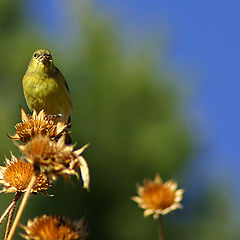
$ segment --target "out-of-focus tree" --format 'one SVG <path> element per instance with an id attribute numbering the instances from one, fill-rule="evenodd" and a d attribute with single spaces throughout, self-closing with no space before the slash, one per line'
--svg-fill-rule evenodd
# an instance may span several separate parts
<path id="1" fill-rule="evenodd" d="M 89 162 L 92 178 L 91 193 L 85 197 L 84 205 L 88 207 L 88 211 L 91 216 L 90 223 L 96 231 L 91 231 L 90 238 L 95 239 L 102 233 L 102 238 L 113 239 L 120 239 L 124 238 L 133 239 L 136 232 L 136 225 L 133 217 L 138 210 L 134 208 L 134 204 L 129 201 L 129 197 L 135 193 L 135 181 L 142 181 L 143 177 L 153 176 L 157 171 L 164 177 L 171 176 L 184 166 L 192 151 L 191 137 L 186 122 L 181 118 L 178 110 L 181 100 L 177 97 L 176 90 L 170 81 L 161 72 L 154 69 L 155 64 L 150 56 L 139 54 L 129 57 L 129 53 L 124 51 L 122 44 L 110 25 L 105 20 L 88 11 L 81 15 L 81 46 L 75 46 L 74 59 L 71 70 L 71 86 L 72 92 L 75 97 L 72 129 L 74 138 L 79 143 L 90 142 L 91 146 L 88 150 L 86 155 Z M 139 232 L 135 238 L 139 239 L 144 236 L 144 226 L 137 228 Z"/>
<path id="2" fill-rule="evenodd" d="M 1 84 L 0 93 L 0 112 L 1 110 L 0 119 L 1 123 L 0 128 L 0 137 L 1 141 L 0 150 L 0 156 L 3 157 L 10 148 L 12 149 L 12 144 L 6 136 L 6 132 L 13 131 L 13 127 L 8 123 L 15 123 L 20 120 L 19 109 L 19 104 L 24 106 L 25 102 L 23 98 L 21 80 L 26 70 L 29 59 L 35 46 L 39 45 L 39 41 L 34 33 L 31 29 L 27 29 L 24 23 L 22 4 L 21 1 L 12 1 L 2 0 L 0 3 L 0 50 L 1 54 L 0 75 Z"/>

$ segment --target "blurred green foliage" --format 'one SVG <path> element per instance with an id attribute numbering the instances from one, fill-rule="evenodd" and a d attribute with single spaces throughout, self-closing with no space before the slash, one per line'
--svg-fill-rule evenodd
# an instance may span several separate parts
<path id="1" fill-rule="evenodd" d="M 72 95 L 74 107 L 72 118 L 72 137 L 79 147 L 90 141 L 91 146 L 86 150 L 85 157 L 89 164 L 91 175 L 91 190 L 89 194 L 81 188 L 81 183 L 75 179 L 67 184 L 60 178 L 49 192 L 56 196 L 49 198 L 42 196 L 32 196 L 21 222 L 25 224 L 27 219 L 44 213 L 63 215 L 73 219 L 78 219 L 84 215 L 88 223 L 90 233 L 88 239 L 113 239 L 117 240 L 128 239 L 157 239 L 157 224 L 150 218 L 142 218 L 143 211 L 137 208 L 136 204 L 130 201 L 130 197 L 136 194 L 135 182 L 142 182 L 143 178 L 153 178 L 156 173 L 160 173 L 163 179 L 176 178 L 191 157 L 195 146 L 187 120 L 182 115 L 180 110 L 184 104 L 179 93 L 180 89 L 174 84 L 174 79 L 169 79 L 163 70 L 155 69 L 154 57 L 144 53 L 133 53 L 123 46 L 121 40 L 108 21 L 89 9 L 82 10 L 76 18 L 81 32 L 74 40 L 74 44 L 67 45 L 62 49 L 43 39 L 36 29 L 30 27 L 25 18 L 22 4 L 19 0 L 13 3 L 7 0 L 1 0 L 0 5 L 0 50 L 2 58 L 0 69 L 1 86 L 0 91 L 0 137 L 1 143 L 0 148 L 1 160 L 10 150 L 17 152 L 15 147 L 7 137 L 5 133 L 14 133 L 14 124 L 20 120 L 20 105 L 27 109 L 22 91 L 21 80 L 33 51 L 38 48 L 51 48 L 55 63 L 65 75 Z M 167 220 L 166 224 L 165 235 L 175 239 L 180 236 L 186 236 L 179 239 L 208 239 L 204 233 L 218 228 L 209 219 L 203 216 L 196 216 L 191 222 L 193 226 L 189 229 L 180 222 L 184 214 L 179 211 L 176 219 L 177 223 Z M 0 201 L 1 211 L 7 206 L 12 196 L 1 195 Z M 191 230 L 199 227 L 202 238 L 196 238 Z M 3 228 L 1 228 L 0 238 L 3 238 Z M 199 206 L 200 211 L 206 207 Z M 223 239 L 220 234 L 217 239 Z M 204 218 L 205 224 L 200 223 Z M 14 239 L 21 239 L 16 235 Z M 221 218 L 227 213 L 223 212 Z"/>

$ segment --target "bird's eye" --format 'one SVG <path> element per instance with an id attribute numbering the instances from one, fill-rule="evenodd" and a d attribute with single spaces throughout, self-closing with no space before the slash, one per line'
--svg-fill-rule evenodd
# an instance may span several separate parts
<path id="1" fill-rule="evenodd" d="M 34 56 L 36 58 L 40 55 L 37 53 L 35 53 Z"/>
<path id="2" fill-rule="evenodd" d="M 51 55 L 47 55 L 47 59 L 51 60 L 52 58 L 52 56 Z"/>

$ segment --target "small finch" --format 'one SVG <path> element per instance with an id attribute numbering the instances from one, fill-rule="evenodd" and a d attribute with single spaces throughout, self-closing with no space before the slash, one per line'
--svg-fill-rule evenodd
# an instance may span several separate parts
<path id="1" fill-rule="evenodd" d="M 25 74 L 22 81 L 25 98 L 28 106 L 32 112 L 34 108 L 38 113 L 44 108 L 45 113 L 49 115 L 53 115 L 57 116 L 59 121 L 64 121 L 68 120 L 70 124 L 70 115 L 72 111 L 72 103 L 70 94 L 68 86 L 64 77 L 58 68 L 54 66 L 51 51 L 43 49 L 39 49 L 34 52 Z"/>

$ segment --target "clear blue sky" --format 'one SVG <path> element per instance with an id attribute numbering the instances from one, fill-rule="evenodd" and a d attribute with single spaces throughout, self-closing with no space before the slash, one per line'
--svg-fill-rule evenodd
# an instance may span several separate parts
<path id="1" fill-rule="evenodd" d="M 189 112 L 197 119 L 199 128 L 197 131 L 201 132 L 206 141 L 208 148 L 202 153 L 201 158 L 195 168 L 197 175 L 206 177 L 205 181 L 229 178 L 239 182 L 238 172 L 240 167 L 239 155 L 240 116 L 239 112 L 240 64 L 240 24 L 240 1 L 208 0 L 195 1 L 191 0 L 180 0 L 162 1 L 158 0 L 146 1 L 140 0 L 136 1 L 118 0 L 99 0 L 95 3 L 102 11 L 114 16 L 120 28 L 130 35 L 133 40 L 146 39 L 147 34 L 159 36 L 163 33 L 167 42 L 167 55 L 169 68 L 176 69 L 192 76 L 193 80 L 188 77 L 187 82 L 194 90 L 191 100 Z M 52 34 L 62 30 L 58 18 L 63 16 L 64 9 L 56 5 L 59 0 L 29 1 L 34 22 L 43 24 L 46 31 Z M 45 18 L 35 12 L 44 13 Z M 51 25 L 56 27 L 48 31 Z"/>

